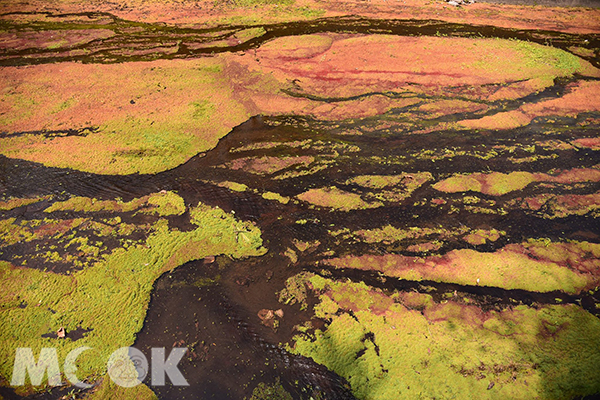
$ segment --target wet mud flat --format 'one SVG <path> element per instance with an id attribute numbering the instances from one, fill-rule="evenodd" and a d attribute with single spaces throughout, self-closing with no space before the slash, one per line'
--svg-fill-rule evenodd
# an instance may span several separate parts
<path id="1" fill-rule="evenodd" d="M 6 99 L 13 104 L 3 121 L 1 267 L 6 294 L 2 299 L 2 357 L 11 360 L 14 344 L 42 347 L 57 344 L 60 355 L 81 344 L 95 348 L 94 354 L 81 358 L 81 377 L 96 386 L 74 394 L 82 398 L 443 398 L 468 393 L 474 398 L 573 398 L 600 393 L 600 110 L 595 95 L 600 83 L 597 35 L 536 32 L 421 21 L 328 18 L 306 23 L 229 27 L 209 32 L 132 23 L 102 14 L 60 16 L 37 27 L 46 30 L 79 29 L 90 34 L 89 41 L 61 44 L 69 51 L 39 47 L 4 52 L 2 62 L 17 89 Z M 31 122 L 9 118 L 27 103 L 20 96 L 25 72 L 42 77 L 61 65 L 73 71 L 89 64 L 98 76 L 128 64 L 152 79 L 172 62 L 178 74 L 190 68 L 214 78 L 193 81 L 203 89 L 218 86 L 234 88 L 232 95 L 221 90 L 216 97 L 174 107 L 186 124 L 172 126 L 157 119 L 166 136 L 179 129 L 214 128 L 223 104 L 245 108 L 218 127 L 223 135 L 173 148 L 195 154 L 179 162 L 167 140 L 132 126 L 132 116 L 160 112 L 144 96 L 169 104 L 169 90 L 177 79 L 146 90 L 140 86 L 120 98 L 129 108 L 121 125 L 107 119 L 97 123 L 76 119 L 84 100 L 74 97 L 49 111 L 36 108 Z M 102 360 L 116 347 L 131 345 L 148 354 L 152 347 L 186 347 L 189 350 L 179 366 L 191 386 L 153 386 L 149 378 L 131 392 L 110 384 Z M 7 398 L 28 397 L 34 388 L 9 388 L 10 362 L 3 362 L 1 392 Z M 450 66 L 454 57 L 469 63 L 466 73 L 440 70 L 426 55 L 436 50 Z M 502 51 L 524 64 L 511 70 L 500 56 L 489 62 L 470 56 Z M 86 147 L 109 137 L 111 146 L 100 147 L 86 164 Z M 64 389 L 30 397 L 62 398 Z M 381 49 L 381 55 L 367 52 L 355 57 L 356 49 Z M 64 341 L 51 336 L 66 326 L 67 338 Z M 175 51 L 166 50 L 161 45 L 176 37 Z M 74 151 L 49 155 L 48 149 L 68 148 Z M 238 33 L 255 28 L 245 43 Z M 56 126 L 36 122 L 56 116 Z M 131 51 L 115 55 L 126 41 Z M 66 28 L 61 18 L 76 18 Z M 113 33 L 99 32 L 98 23 Z"/>

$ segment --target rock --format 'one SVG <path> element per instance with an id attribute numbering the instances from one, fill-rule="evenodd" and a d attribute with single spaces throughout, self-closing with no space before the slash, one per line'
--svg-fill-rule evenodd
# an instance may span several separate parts
<path id="1" fill-rule="evenodd" d="M 64 327 L 61 327 L 57 332 L 57 337 L 60 338 L 65 338 L 66 336 L 66 331 Z"/>
<path id="2" fill-rule="evenodd" d="M 215 261 L 215 257 L 213 256 L 208 256 L 204 258 L 203 261 L 204 264 L 210 264 L 214 262 Z"/>
<path id="3" fill-rule="evenodd" d="M 258 313 L 258 317 L 263 321 L 272 319 L 274 318 L 274 314 L 273 310 L 265 309 L 261 309 Z"/>
<path id="4" fill-rule="evenodd" d="M 283 318 L 284 314 L 283 310 L 281 309 L 279 309 L 275 311 L 274 310 L 274 314 L 280 318 Z"/>
<path id="5" fill-rule="evenodd" d="M 262 309 L 258 312 L 258 316 L 261 320 L 261 324 L 262 324 L 274 330 L 276 330 L 279 325 L 279 321 L 275 319 L 275 314 L 273 310 L 266 309 Z"/>

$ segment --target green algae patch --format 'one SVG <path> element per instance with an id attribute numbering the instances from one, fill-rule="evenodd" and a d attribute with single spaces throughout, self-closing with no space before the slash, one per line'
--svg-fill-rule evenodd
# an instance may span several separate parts
<path id="1" fill-rule="evenodd" d="M 493 242 L 499 239 L 501 235 L 505 235 L 505 232 L 496 230 L 497 229 L 487 230 L 478 229 L 464 236 L 463 240 L 470 244 L 475 245 L 482 245 L 488 242 L 488 241 Z"/>
<path id="2" fill-rule="evenodd" d="M 56 202 L 43 211 L 49 213 L 59 211 L 92 212 L 108 211 L 115 212 L 131 212 L 139 209 L 140 212 L 148 214 L 155 214 L 163 216 L 176 215 L 180 215 L 184 213 L 186 208 L 183 198 L 171 191 L 161 191 L 161 192 L 134 199 L 128 202 L 124 202 L 120 199 L 116 200 L 99 200 L 92 198 L 77 196 L 71 198 L 65 201 Z"/>
<path id="3" fill-rule="evenodd" d="M 94 198 L 79 196 L 75 196 L 67 200 L 55 202 L 49 207 L 44 210 L 44 212 L 49 213 L 57 211 L 93 212 L 105 211 L 118 212 L 130 212 L 138 209 L 146 202 L 146 198 L 140 198 L 132 200 L 128 202 L 124 202 L 120 200 L 98 200 Z"/>
<path id="4" fill-rule="evenodd" d="M 27 198 L 11 198 L 0 202 L 0 211 L 8 211 L 17 208 L 36 203 L 50 198 L 50 196 L 43 196 L 45 197 Z"/>
<path id="5" fill-rule="evenodd" d="M 147 200 L 147 204 L 153 208 L 145 212 L 154 213 L 162 216 L 177 215 L 183 214 L 186 210 L 184 199 L 172 191 L 163 191 L 159 193 L 150 195 Z"/>
<path id="6" fill-rule="evenodd" d="M 564 218 L 571 215 L 589 215 L 596 217 L 600 215 L 600 192 L 586 195 L 569 194 L 561 195 L 544 194 L 534 197 L 530 197 L 517 201 L 521 208 L 537 212 L 545 217 L 550 219 L 559 218 Z"/>
<path id="7" fill-rule="evenodd" d="M 423 258 L 389 254 L 381 256 L 370 255 L 352 256 L 327 260 L 322 263 L 339 268 L 347 268 L 379 271 L 386 275 L 414 281 L 429 280 L 467 285 L 477 285 L 542 292 L 559 290 L 569 293 L 578 293 L 586 289 L 596 287 L 600 281 L 600 260 L 596 254 L 600 251 L 600 245 L 586 242 L 558 243 L 533 241 L 522 244 L 512 244 L 490 254 L 469 249 L 454 250 L 442 256 L 432 256 Z"/>
<path id="8" fill-rule="evenodd" d="M 200 204 L 190 209 L 190 220 L 198 228 L 185 232 L 169 229 L 166 219 L 160 219 L 153 225 L 151 233 L 144 242 L 116 249 L 88 268 L 65 275 L 14 266 L 6 262 L 0 263 L 0 279 L 3 289 L 0 299 L 0 323 L 3 327 L 0 337 L 0 376 L 8 380 L 16 347 L 31 347 L 37 356 L 42 347 L 57 347 L 59 358 L 63 360 L 68 352 L 79 346 L 88 346 L 93 349 L 79 356 L 78 370 L 80 379 L 95 380 L 106 374 L 106 362 L 110 354 L 119 347 L 132 345 L 136 334 L 142 326 L 154 281 L 163 273 L 191 260 L 222 254 L 237 258 L 261 255 L 265 252 L 258 228 L 250 222 L 237 221 L 223 210 Z M 57 331 L 61 326 L 67 330 L 67 340 L 43 338 L 43 334 Z M 68 340 L 68 333 L 79 327 L 91 330 L 76 342 Z"/>
<path id="9" fill-rule="evenodd" d="M 290 199 L 277 193 L 273 192 L 268 192 L 268 191 L 261 194 L 261 197 L 268 200 L 274 200 L 279 202 L 283 204 L 287 204 L 288 203 Z"/>
<path id="10" fill-rule="evenodd" d="M 342 190 L 335 187 L 325 188 L 311 189 L 297 196 L 298 199 L 320 207 L 324 207 L 331 208 L 336 210 L 345 211 L 375 208 L 381 207 L 383 204 L 379 202 L 367 202 L 362 199 L 360 195 Z"/>
<path id="11" fill-rule="evenodd" d="M 247 185 L 235 182 L 228 181 L 224 181 L 219 183 L 218 182 L 218 186 L 227 188 L 228 189 L 237 192 L 243 192 L 249 189 Z"/>
<path id="12" fill-rule="evenodd" d="M 16 218 L 9 218 L 0 221 L 0 248 L 20 242 L 27 242 L 39 239 L 48 238 L 57 239 L 62 237 L 68 232 L 80 226 L 89 220 L 85 218 L 80 218 L 60 220 L 49 219 L 37 220 L 25 220 L 17 222 Z"/>
<path id="13" fill-rule="evenodd" d="M 600 390 L 600 321 L 576 305 L 544 306 L 538 309 L 522 306 L 501 311 L 483 312 L 480 308 L 451 301 L 435 304 L 428 295 L 413 293 L 396 293 L 389 295 L 360 283 L 338 282 L 317 276 L 307 279 L 319 296 L 319 303 L 315 308 L 315 315 L 328 321 L 328 328 L 295 336 L 291 351 L 312 358 L 347 379 L 355 396 L 359 399 L 429 398 L 526 399 L 532 398 L 561 399 L 595 393 Z"/>
<path id="14" fill-rule="evenodd" d="M 469 232 L 469 228 L 463 226 L 455 229 L 445 229 L 441 227 L 437 228 L 422 228 L 418 227 L 400 228 L 394 227 L 390 225 L 387 225 L 380 228 L 356 231 L 354 234 L 363 241 L 367 243 L 380 243 L 389 244 L 409 239 L 418 239 L 433 236 L 443 239 L 450 238 L 456 236 L 462 235 Z"/>
<path id="15" fill-rule="evenodd" d="M 244 400 L 292 400 L 293 398 L 283 387 L 280 382 L 278 377 L 274 383 L 270 385 L 262 382 L 257 385 L 253 391 L 251 397 Z"/>
<path id="16" fill-rule="evenodd" d="M 398 228 L 390 225 L 386 225 L 380 228 L 361 230 L 356 231 L 351 234 L 347 233 L 342 236 L 345 238 L 352 238 L 357 239 L 366 243 L 382 243 L 388 245 L 399 242 L 408 241 L 414 245 L 415 240 L 419 241 L 430 239 L 434 239 L 433 241 L 422 244 L 431 248 L 431 245 L 439 246 L 443 241 L 459 239 L 473 245 L 480 245 L 498 240 L 502 236 L 506 235 L 506 231 L 501 231 L 494 229 L 472 229 L 464 225 L 454 228 L 432 228 L 418 227 Z M 331 232 L 332 235 L 337 236 L 345 232 Z M 407 250 L 412 251 L 409 246 Z"/>
<path id="17" fill-rule="evenodd" d="M 586 182 L 596 182 L 600 181 L 600 169 L 596 168 L 576 168 L 571 170 L 560 171 L 556 174 L 536 173 L 517 171 L 506 173 L 497 172 L 465 174 L 456 174 L 433 185 L 432 187 L 437 190 L 448 193 L 453 193 L 473 191 L 495 196 L 500 196 L 515 191 L 521 190 L 525 188 L 530 184 L 534 182 L 548 182 L 562 184 Z"/>
<path id="18" fill-rule="evenodd" d="M 147 386 L 143 383 L 130 388 L 123 387 L 116 384 L 107 376 L 105 376 L 99 386 L 93 390 L 83 398 L 87 400 L 103 400 L 108 399 L 131 400 L 156 400 L 158 399 L 154 392 Z"/>
<path id="19" fill-rule="evenodd" d="M 425 183 L 433 179 L 432 173 L 427 172 L 418 172 L 414 173 L 405 173 L 397 175 L 361 175 L 349 179 L 344 183 L 347 185 L 356 185 L 373 190 L 364 196 L 375 201 L 392 202 L 398 202 L 410 197 L 411 194 Z"/>
<path id="20" fill-rule="evenodd" d="M 533 174 L 526 172 L 512 172 L 508 174 L 495 172 L 488 174 L 484 174 L 456 175 L 434 184 L 433 188 L 440 191 L 451 193 L 474 191 L 498 196 L 508 193 L 512 191 L 521 190 L 531 183 L 535 181 Z"/>

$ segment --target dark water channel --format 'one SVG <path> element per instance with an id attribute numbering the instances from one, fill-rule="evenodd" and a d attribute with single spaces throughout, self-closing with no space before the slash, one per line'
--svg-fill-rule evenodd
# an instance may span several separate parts
<path id="1" fill-rule="evenodd" d="M 588 150 L 560 150 L 560 158 L 545 158 L 525 164 L 514 164 L 502 153 L 485 160 L 475 155 L 495 146 L 516 143 L 527 146 L 542 138 L 578 138 L 596 134 L 599 127 L 576 128 L 577 120 L 552 121 L 538 120 L 526 128 L 490 134 L 441 132 L 419 135 L 397 132 L 393 128 L 365 129 L 376 120 L 353 121 L 345 124 L 332 124 L 295 117 L 266 118 L 258 116 L 241 125 L 220 141 L 215 149 L 195 157 L 180 167 L 156 175 L 106 176 L 41 166 L 32 163 L 1 158 L 2 189 L 7 196 L 21 197 L 51 194 L 63 198 L 76 195 L 105 199 L 123 198 L 127 200 L 161 190 L 175 190 L 190 206 L 202 202 L 234 213 L 237 218 L 254 221 L 260 228 L 268 253 L 262 257 L 235 261 L 226 257 L 190 262 L 161 277 L 156 283 L 146 320 L 134 346 L 149 353 L 149 347 L 187 346 L 192 350 L 179 366 L 191 385 L 187 387 L 153 387 L 160 399 L 240 399 L 250 395 L 257 382 L 274 382 L 277 377 L 295 398 L 310 398 L 316 391 L 331 399 L 352 398 L 343 379 L 308 359 L 291 355 L 278 344 L 290 342 L 295 326 L 311 318 L 310 312 L 278 303 L 277 296 L 287 278 L 303 271 L 310 271 L 336 279 L 361 281 L 389 292 L 408 290 L 426 291 L 438 299 L 454 291 L 471 298 L 484 309 L 498 309 L 517 304 L 578 303 L 591 312 L 598 313 L 598 299 L 591 294 L 572 296 L 558 292 L 544 294 L 515 290 L 380 278 L 377 274 L 344 270 L 327 271 L 316 265 L 320 260 L 333 256 L 395 253 L 418 255 L 391 244 L 371 244 L 331 235 L 329 231 L 346 229 L 350 232 L 390 225 L 397 227 L 489 228 L 507 231 L 498 241 L 475 246 L 449 238 L 437 252 L 441 253 L 460 248 L 475 248 L 480 251 L 493 251 L 509 243 L 544 237 L 554 240 L 576 239 L 597 241 L 600 237 L 600 227 L 593 217 L 584 215 L 557 219 L 546 219 L 509 206 L 513 193 L 497 198 L 477 194 L 496 203 L 490 210 L 507 209 L 507 213 L 474 213 L 464 208 L 450 210 L 450 204 L 460 208 L 460 195 L 437 192 L 431 187 L 432 183 L 455 172 L 569 169 L 594 166 L 600 162 L 600 152 Z M 286 204 L 263 198 L 260 194 L 268 191 L 292 198 L 308 189 L 334 185 L 349 192 L 367 195 L 369 190 L 346 181 L 358 175 L 391 175 L 429 171 L 435 180 L 421 186 L 402 201 L 391 201 L 376 209 L 344 212 L 312 207 L 304 202 L 291 201 Z M 232 169 L 234 160 L 292 156 L 313 158 L 309 165 L 294 165 L 275 172 L 259 174 L 246 168 Z M 283 309 L 285 315 L 276 331 L 260 324 L 257 311 L 265 309 Z M 282 255 L 296 240 L 320 243 L 315 248 L 300 255 L 296 263 Z M 4 214 L 27 219 L 42 213 L 45 204 L 23 207 Z M 251 189 L 237 193 L 217 185 L 225 181 L 243 183 Z M 592 193 L 600 189 L 596 182 L 574 188 L 562 188 L 574 193 Z M 438 159 L 422 155 L 425 149 L 436 154 L 450 148 L 459 155 Z M 415 206 L 419 199 L 435 198 L 446 199 L 446 206 L 434 207 L 428 202 Z M 544 188 L 530 185 L 519 197 L 543 192 Z M 183 218 L 170 219 L 171 226 L 189 230 Z M 6 260 L 23 249 L 9 247 L 0 257 Z M 364 134 L 357 136 L 343 134 L 351 129 L 364 129 Z M 540 156 L 557 150 L 538 150 Z M 550 125 L 556 133 L 548 134 Z"/>
<path id="2" fill-rule="evenodd" d="M 157 280 L 144 326 L 134 345 L 149 354 L 149 347 L 190 347 L 190 352 L 179 365 L 190 387 L 152 387 L 160 399 L 240 399 L 250 395 L 258 382 L 280 382 L 296 398 L 308 399 L 319 393 L 327 399 L 353 399 L 345 380 L 309 359 L 289 354 L 282 344 L 289 343 L 295 333 L 294 326 L 311 319 L 311 312 L 279 303 L 277 295 L 288 278 L 304 270 L 341 280 L 361 281 L 389 292 L 415 290 L 429 293 L 437 300 L 457 291 L 485 309 L 499 309 L 518 304 L 576 303 L 598 315 L 599 293 L 574 296 L 559 292 L 543 293 L 431 282 L 409 282 L 360 271 L 328 270 L 319 261 L 345 255 L 384 254 L 425 255 L 394 243 L 365 243 L 348 234 L 333 235 L 333 231 L 353 232 L 390 225 L 397 228 L 495 229 L 507 232 L 497 240 L 474 246 L 450 236 L 432 255 L 466 247 L 488 252 L 532 238 L 600 241 L 600 224 L 591 214 L 550 219 L 514 206 L 514 199 L 546 193 L 592 194 L 600 190 L 600 183 L 547 187 L 536 184 L 500 197 L 476 194 L 487 206 L 485 213 L 473 211 L 462 202 L 463 194 L 444 194 L 432 188 L 432 184 L 455 173 L 528 171 L 539 172 L 591 167 L 600 164 L 600 151 L 581 149 L 552 149 L 536 146 L 535 158 L 519 164 L 514 159 L 531 157 L 530 148 L 540 141 L 563 141 L 596 136 L 600 130 L 598 113 L 581 114 L 578 118 L 538 119 L 524 128 L 495 132 L 445 131 L 415 135 L 405 128 L 401 109 L 382 116 L 341 123 L 330 123 L 299 117 L 253 117 L 223 138 L 215 149 L 195 157 L 175 169 L 154 175 L 107 176 L 42 166 L 34 163 L 0 157 L 0 188 L 6 197 L 54 196 L 55 201 L 75 196 L 129 200 L 163 190 L 175 190 L 190 207 L 202 202 L 235 213 L 236 218 L 253 221 L 259 226 L 268 253 L 261 257 L 235 261 L 225 257 L 189 262 Z M 63 61 L 118 62 L 162 58 L 185 58 L 225 51 L 247 50 L 275 37 L 321 32 L 341 32 L 428 35 L 439 33 L 457 36 L 515 37 L 565 48 L 575 45 L 593 49 L 600 48 L 598 35 L 573 35 L 448 24 L 435 21 L 383 21 L 358 18 L 332 19 L 264 26 L 265 34 L 234 47 L 211 47 L 210 42 L 225 39 L 246 27 L 224 27 L 207 30 L 181 29 L 135 23 L 140 33 L 125 36 L 129 23 L 105 14 L 88 14 L 89 21 L 68 28 L 113 28 L 117 36 L 85 45 L 94 50 L 86 56 L 71 56 L 58 50 L 7 51 L 0 55 L 0 65 L 16 65 Z M 383 201 L 382 207 L 344 212 L 315 207 L 293 199 L 306 190 L 332 186 L 367 198 L 375 191 L 348 181 L 359 175 L 430 174 L 433 178 L 399 200 Z M 234 167 L 239 160 L 263 159 L 296 157 L 310 161 L 263 173 Z M 115 51 L 126 42 L 140 50 L 173 37 L 183 44 L 176 53 L 124 57 Z M 48 200 L 2 213 L 4 218 L 32 219 L 45 217 Z M 285 313 L 277 330 L 261 325 L 256 313 L 261 309 L 281 309 Z M 557 82 L 554 87 L 533 97 L 502 105 L 504 109 L 560 94 L 568 82 Z M 282 254 L 297 242 L 318 243 L 309 250 L 299 253 L 295 262 Z M 0 259 L 9 260 L 30 249 L 17 244 L 5 248 Z M 190 229 L 185 216 L 168 218 L 171 228 Z M 244 184 L 250 189 L 238 193 L 218 185 L 226 181 Z M 185 46 L 186 40 L 197 42 L 203 34 L 207 47 L 193 51 Z M 262 197 L 268 191 L 292 199 L 285 204 Z M 65 26 L 39 23 L 32 28 L 46 31 Z M 443 205 L 433 206 L 429 199 L 443 199 Z M 8 22 L 0 22 L 0 28 L 11 29 Z M 316 327 L 324 327 L 325 321 L 313 321 Z M 470 117 L 456 114 L 445 119 Z M 588 60 L 599 66 L 597 56 Z M 580 124 L 589 118 L 597 122 Z M 75 211 L 64 215 L 76 218 Z"/>

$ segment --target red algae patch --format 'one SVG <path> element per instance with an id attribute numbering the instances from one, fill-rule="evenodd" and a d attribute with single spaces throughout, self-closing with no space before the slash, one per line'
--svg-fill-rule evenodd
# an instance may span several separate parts
<path id="1" fill-rule="evenodd" d="M 525 104 L 518 109 L 513 111 L 503 112 L 477 119 L 463 121 L 457 122 L 460 126 L 472 129 L 494 129 L 499 130 L 510 129 L 527 125 L 536 117 L 549 116 L 576 116 L 582 112 L 600 111 L 600 99 L 597 95 L 600 91 L 600 82 L 596 81 L 583 81 L 569 86 L 569 91 L 561 97 L 555 99 L 542 101 L 535 103 Z M 593 76 L 598 76 L 598 71 L 593 73 Z"/>
<path id="2" fill-rule="evenodd" d="M 234 160 L 227 166 L 232 169 L 237 170 L 242 169 L 255 174 L 271 174 L 293 166 L 301 165 L 306 167 L 314 161 L 314 157 L 309 156 L 291 157 L 274 157 L 264 156 L 259 158 L 242 158 Z"/>
<path id="3" fill-rule="evenodd" d="M 0 49 L 12 51 L 40 48 L 52 49 L 68 48 L 78 46 L 99 39 L 105 39 L 115 36 L 114 32 L 108 29 L 87 29 L 83 30 L 62 30 L 37 32 L 33 31 L 3 32 L 0 33 Z"/>
<path id="4" fill-rule="evenodd" d="M 572 144 L 578 147 L 588 148 L 594 150 L 600 150 L 600 139 L 599 137 L 595 137 L 593 138 L 585 138 L 577 139 L 572 142 Z"/>
<path id="5" fill-rule="evenodd" d="M 280 58 L 290 60 L 294 60 L 310 58 L 320 55 L 330 49 L 333 42 L 333 38 L 325 34 L 315 34 L 313 35 L 306 35 L 283 37 L 267 43 L 261 47 L 260 51 L 263 56 L 270 58 Z"/>
<path id="6" fill-rule="evenodd" d="M 329 188 L 325 188 L 311 189 L 297 196 L 298 199 L 313 204 L 317 206 L 330 208 L 342 211 L 346 211 L 362 209 L 376 208 L 382 206 L 382 203 L 378 202 L 367 202 L 362 199 L 360 195 L 353 193 L 341 190 L 335 187 L 331 187 Z"/>
<path id="7" fill-rule="evenodd" d="M 502 112 L 480 118 L 480 119 L 460 121 L 457 125 L 471 129 L 494 129 L 498 130 L 507 129 L 511 129 L 524 126 L 530 123 L 532 119 L 519 110 L 513 110 L 515 111 Z"/>
<path id="8" fill-rule="evenodd" d="M 547 218 L 563 218 L 572 215 L 585 215 L 592 212 L 592 216 L 597 216 L 600 209 L 600 192 L 595 193 L 583 195 L 573 194 L 556 195 L 550 194 L 544 194 L 533 197 L 528 197 L 517 201 L 521 208 L 540 212 Z"/>
<path id="9" fill-rule="evenodd" d="M 591 64 L 559 49 L 525 42 L 496 39 L 477 39 L 430 37 L 405 37 L 378 35 L 379 36 L 353 37 L 335 36 L 330 49 L 311 57 L 289 61 L 285 51 L 282 56 L 270 50 L 257 49 L 256 56 L 247 54 L 242 61 L 252 69 L 257 69 L 255 58 L 260 59 L 260 69 L 282 82 L 295 79 L 300 92 L 326 97 L 347 97 L 375 91 L 390 90 L 405 92 L 415 91 L 407 85 L 421 85 L 420 90 L 432 93 L 439 87 L 463 85 L 480 85 L 504 83 L 534 78 L 547 77 L 546 83 L 550 84 L 553 77 L 570 75 L 577 73 L 596 76 L 598 72 Z M 270 43 L 275 46 L 280 38 Z"/>
<path id="10" fill-rule="evenodd" d="M 190 61 L 177 60 L 104 65 L 67 63 L 21 67 L 4 67 L 1 88 L 5 94 L 0 104 L 0 132 L 37 132 L 4 138 L 0 133 L 0 151 L 3 155 L 39 162 L 49 166 L 68 167 L 97 173 L 114 174 L 127 174 L 137 172 L 156 172 L 175 167 L 199 152 L 215 147 L 218 139 L 249 117 L 244 108 L 232 98 L 232 88 L 223 77 L 221 61 L 213 59 L 201 59 Z M 80 130 L 93 128 L 83 135 L 44 137 L 46 131 Z"/>
<path id="11" fill-rule="evenodd" d="M 507 289 L 520 289 L 541 292 L 559 290 L 570 293 L 577 293 L 600 283 L 600 245 L 586 242 L 562 243 L 530 242 L 523 244 L 515 244 L 509 245 L 493 253 L 484 253 L 468 249 L 454 250 L 442 256 L 432 256 L 424 258 L 399 255 L 390 255 L 376 256 L 372 255 L 352 256 L 327 260 L 325 264 L 340 268 L 380 271 L 386 275 L 409 280 L 429 280 L 470 285 L 492 286 Z"/>
<path id="12" fill-rule="evenodd" d="M 550 182 L 563 184 L 585 182 L 596 182 L 600 181 L 600 170 L 588 168 L 586 169 L 575 169 L 562 172 L 556 175 L 551 175 L 543 173 L 532 173 L 519 171 L 513 172 L 507 174 L 498 172 L 466 174 L 458 174 L 437 183 L 432 187 L 437 190 L 448 193 L 454 193 L 472 191 L 479 192 L 490 195 L 499 196 L 513 191 L 522 190 L 531 183 L 536 182 Z"/>
<path id="13" fill-rule="evenodd" d="M 60 13 L 107 12 L 125 19 L 147 22 L 164 22 L 172 24 L 254 24 L 258 22 L 275 22 L 312 19 L 319 16 L 362 16 L 383 19 L 431 19 L 462 24 L 485 25 L 519 29 L 537 29 L 576 33 L 597 33 L 600 13 L 597 9 L 571 7 L 567 13 L 563 7 L 524 6 L 478 3 L 459 8 L 450 6 L 443 2 L 425 2 L 421 0 L 403 0 L 399 2 L 392 2 L 384 0 L 372 0 L 367 4 L 353 0 L 329 1 L 296 0 L 293 4 L 285 0 L 277 1 L 251 1 L 247 0 L 223 3 L 216 3 L 211 0 L 183 0 L 175 2 L 160 0 L 126 0 L 118 2 L 108 2 L 100 0 L 92 0 L 84 2 L 73 0 L 65 0 L 50 2 L 43 0 L 33 0 L 25 2 L 6 1 L 0 4 L 3 13 L 14 12 L 36 12 L 44 11 Z M 47 16 L 25 14 L 10 17 L 24 21 L 52 19 Z"/>

